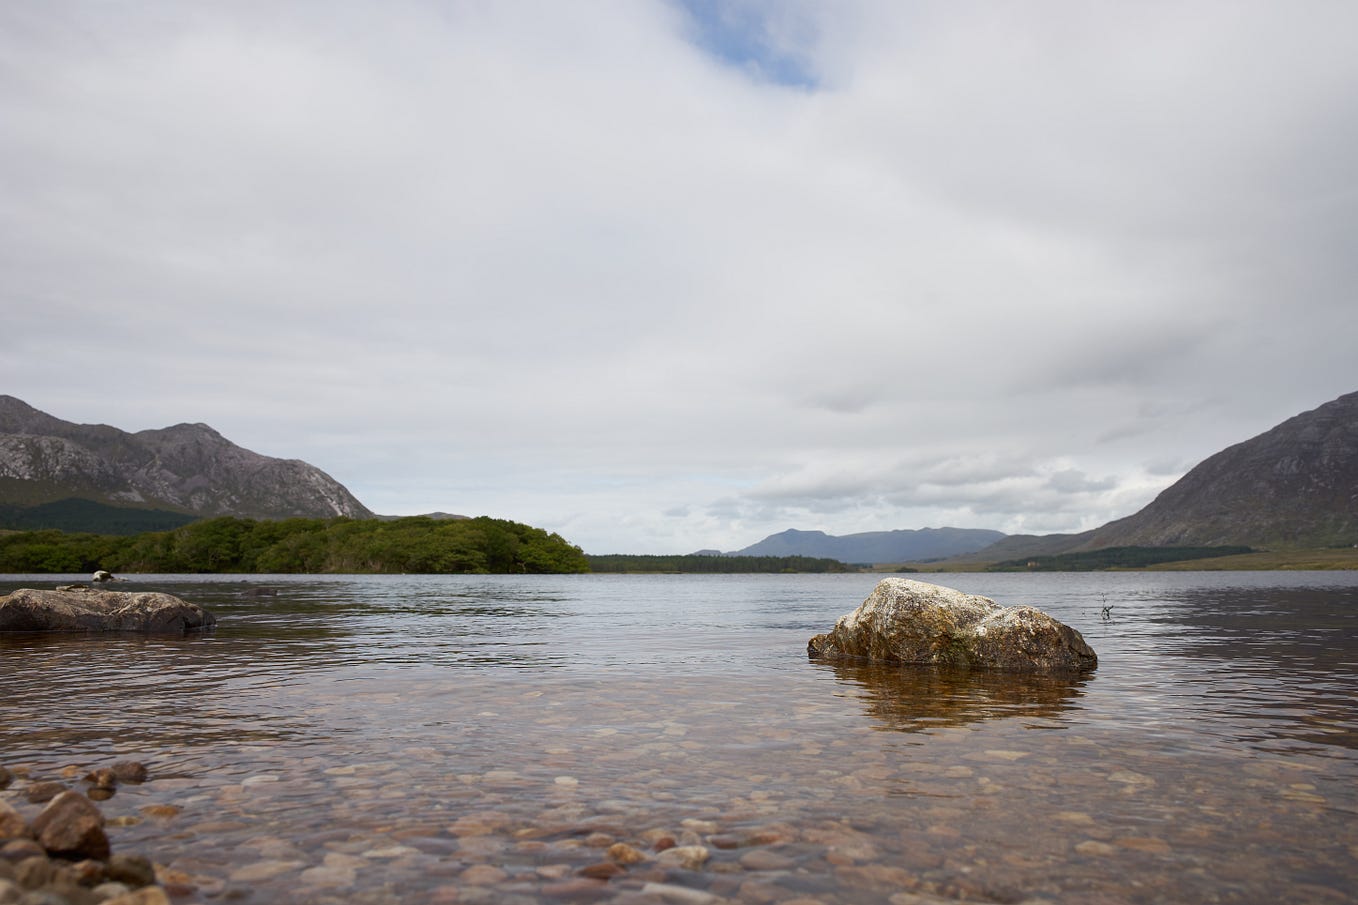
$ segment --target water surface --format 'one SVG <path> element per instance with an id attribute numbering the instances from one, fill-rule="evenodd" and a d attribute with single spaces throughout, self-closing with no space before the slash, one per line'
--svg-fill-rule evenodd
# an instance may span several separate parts
<path id="1" fill-rule="evenodd" d="M 1102 573 L 915 576 L 1012 604 L 1033 603 L 1079 629 L 1101 657 L 1098 671 L 1080 678 L 886 669 L 808 661 L 804 643 L 869 594 L 879 576 L 142 576 L 118 588 L 165 590 L 210 607 L 221 620 L 213 635 L 195 638 L 12 636 L 0 638 L 0 763 L 47 780 L 130 757 L 146 761 L 153 778 L 104 802 L 115 849 L 150 854 L 182 902 L 934 902 L 1353 902 L 1358 873 L 1358 576 L 1351 573 Z M 579 876 L 616 842 L 630 843 L 649 859 L 606 881 Z M 707 849 L 706 864 L 683 866 L 654 851 L 668 842 Z M 69 578 L 2 576 L 0 588 L 50 587 Z M 30 814 L 19 784 L 1 795 Z"/>

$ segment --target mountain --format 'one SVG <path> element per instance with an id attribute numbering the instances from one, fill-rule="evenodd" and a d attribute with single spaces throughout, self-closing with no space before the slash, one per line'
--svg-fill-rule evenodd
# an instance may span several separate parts
<path id="1" fill-rule="evenodd" d="M 369 519 L 373 514 L 337 481 L 307 462 L 263 456 L 233 444 L 206 424 L 184 424 L 130 433 L 105 425 L 73 424 L 46 414 L 13 397 L 0 394 L 0 523 L 19 527 L 61 527 L 67 530 L 99 530 L 72 528 L 72 522 L 95 525 L 123 519 L 134 524 L 129 530 L 147 530 L 148 518 L 176 524 L 200 517 L 229 515 L 258 519 L 346 516 Z"/>
<path id="2" fill-rule="evenodd" d="M 892 563 L 915 562 L 952 557 L 980 550 L 1005 537 L 1002 532 L 982 529 L 962 529 L 946 527 L 857 533 L 843 536 L 833 536 L 820 531 L 801 531 L 793 529 L 772 535 L 757 543 L 729 555 L 747 556 L 802 556 L 831 558 L 850 563 Z"/>
<path id="3" fill-rule="evenodd" d="M 1075 549 L 1098 549 L 1115 546 L 1181 546 L 1226 545 L 1318 547 L 1358 544 L 1358 395 L 1356 391 L 1289 419 L 1266 432 L 1208 457 L 1136 514 L 1099 527 Z"/>

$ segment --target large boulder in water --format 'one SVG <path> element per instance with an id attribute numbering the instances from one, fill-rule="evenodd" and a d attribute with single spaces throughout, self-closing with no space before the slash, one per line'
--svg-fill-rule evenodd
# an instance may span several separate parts
<path id="1" fill-rule="evenodd" d="M 1037 609 L 1029 606 L 1001 607 L 989 598 L 965 594 L 954 589 L 901 578 L 884 578 L 857 610 L 840 617 L 831 633 L 814 636 L 808 644 L 809 655 L 829 659 L 847 658 L 887 663 L 1048 671 L 1083 671 L 1095 668 L 1098 659 L 1079 632 Z"/>
<path id="2" fill-rule="evenodd" d="M 203 608 L 166 593 L 152 592 L 114 592 L 74 586 L 55 590 L 20 589 L 0 599 L 0 632 L 41 632 L 112 631 L 183 634 L 189 631 L 208 629 L 216 624 L 215 616 Z"/>

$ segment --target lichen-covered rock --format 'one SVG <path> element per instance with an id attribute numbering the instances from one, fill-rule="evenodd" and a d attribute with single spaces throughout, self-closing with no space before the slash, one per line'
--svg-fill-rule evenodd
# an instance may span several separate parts
<path id="1" fill-rule="evenodd" d="M 182 634 L 190 631 L 209 629 L 215 625 L 216 618 L 205 609 L 169 594 L 154 592 L 117 592 L 74 587 L 54 590 L 19 589 L 0 599 L 0 632 L 77 631 L 114 631 Z"/>
<path id="2" fill-rule="evenodd" d="M 908 579 L 884 578 L 860 607 L 840 618 L 831 632 L 813 637 L 807 646 L 809 655 L 830 659 L 849 658 L 889 663 L 1030 670 L 1084 671 L 1095 668 L 1098 659 L 1079 632 L 1035 608 L 1024 606 L 1002 608 L 991 599 Z"/>

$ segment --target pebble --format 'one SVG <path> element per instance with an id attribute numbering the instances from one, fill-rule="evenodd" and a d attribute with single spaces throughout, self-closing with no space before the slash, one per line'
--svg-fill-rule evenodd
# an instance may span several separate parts
<path id="1" fill-rule="evenodd" d="M 460 874 L 461 881 L 472 886 L 492 886 L 501 882 L 509 876 L 507 872 L 495 866 L 484 864 L 478 864 L 468 868 Z"/>
<path id="2" fill-rule="evenodd" d="M 664 865 L 677 865 L 687 870 L 699 870 L 710 858 L 710 851 L 706 847 L 697 845 L 684 845 L 666 849 L 657 856 L 657 861 Z"/>

